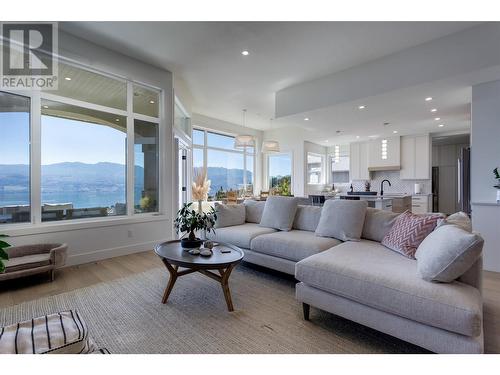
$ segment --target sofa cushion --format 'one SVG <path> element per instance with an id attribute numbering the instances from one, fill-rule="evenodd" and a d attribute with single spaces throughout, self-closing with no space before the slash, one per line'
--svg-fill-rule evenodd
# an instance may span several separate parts
<path id="1" fill-rule="evenodd" d="M 230 226 L 241 225 L 245 223 L 246 213 L 245 206 L 242 204 L 238 204 L 228 205 L 216 202 L 215 205 L 215 209 L 217 213 L 217 220 L 214 228 L 221 228 Z"/>
<path id="2" fill-rule="evenodd" d="M 469 232 L 456 225 L 447 224 L 439 227 L 426 237 L 419 246 L 415 255 L 417 259 L 417 268 L 420 275 L 423 279 L 428 281 L 451 282 L 461 276 L 472 267 L 472 266 L 481 255 L 484 242 L 481 236 Z"/>
<path id="3" fill-rule="evenodd" d="M 440 216 L 436 215 L 417 215 L 407 211 L 406 211 L 397 217 L 393 226 L 381 241 L 382 245 L 403 255 L 410 258 L 415 259 L 415 252 L 420 244 L 435 228 Z"/>
<path id="4" fill-rule="evenodd" d="M 305 205 L 299 205 L 296 212 L 292 228 L 300 230 L 310 231 L 314 232 L 316 229 L 320 219 L 321 215 L 322 207 L 317 206 Z"/>
<path id="5" fill-rule="evenodd" d="M 367 206 L 367 202 L 363 200 L 353 201 L 355 200 L 332 200 L 326 201 L 322 209 L 319 223 L 316 229 L 316 235 L 326 237 L 331 237 L 336 238 L 342 241 L 359 241 L 361 236 L 365 218 Z"/>
<path id="6" fill-rule="evenodd" d="M 93 352 L 98 349 L 88 335 L 88 330 L 84 321 L 76 310 L 71 310 L 39 317 L 0 328 L 0 354 L 84 354 Z"/>
<path id="7" fill-rule="evenodd" d="M 253 223 L 246 223 L 242 225 L 220 228 L 216 229 L 215 234 L 211 233 L 207 234 L 207 237 L 212 240 L 229 243 L 239 247 L 244 248 L 250 249 L 250 244 L 252 239 L 260 235 L 276 232 L 276 229 L 262 227 L 257 224 Z"/>
<path id="8" fill-rule="evenodd" d="M 297 197 L 271 196 L 267 198 L 261 220 L 260 225 L 264 227 L 272 228 L 285 231 L 289 231 L 292 227 L 296 212 L 298 203 Z"/>
<path id="9" fill-rule="evenodd" d="M 246 222 L 259 224 L 261 220 L 265 205 L 266 202 L 264 201 L 245 200 L 244 202 L 246 214 Z"/>
<path id="10" fill-rule="evenodd" d="M 447 284 L 427 282 L 418 276 L 416 261 L 387 250 L 380 243 L 363 240 L 359 242 L 346 242 L 298 262 L 296 266 L 296 278 L 306 284 L 380 310 L 428 325 L 469 336 L 478 336 L 482 330 L 482 298 L 478 289 L 457 281 Z"/>
<path id="11" fill-rule="evenodd" d="M 315 236 L 314 232 L 298 230 L 293 230 L 288 232 L 278 232 L 259 236 L 253 239 L 251 243 L 251 250 L 261 253 L 277 257 L 294 261 L 299 261 L 311 255 L 316 254 L 337 245 L 341 243 L 338 239 Z"/>
<path id="12" fill-rule="evenodd" d="M 29 269 L 50 265 L 50 253 L 43 253 L 41 254 L 36 254 L 19 257 L 11 257 L 8 261 L 4 261 L 6 268 L 5 273 L 20 271 L 22 270 Z"/>
<path id="13" fill-rule="evenodd" d="M 390 211 L 382 210 L 368 207 L 366 213 L 362 234 L 362 238 L 379 242 L 381 242 L 385 235 L 387 234 L 394 224 L 395 220 L 399 215 L 399 213 L 394 213 Z"/>
<path id="14" fill-rule="evenodd" d="M 450 224 L 458 226 L 470 233 L 472 232 L 472 222 L 467 214 L 463 212 L 457 212 L 445 218 L 438 220 L 437 226 L 447 225 Z"/>

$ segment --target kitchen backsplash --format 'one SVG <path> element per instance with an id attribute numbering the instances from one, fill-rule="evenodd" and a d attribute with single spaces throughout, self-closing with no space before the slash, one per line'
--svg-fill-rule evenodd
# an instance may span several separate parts
<path id="1" fill-rule="evenodd" d="M 387 179 L 391 182 L 391 186 L 384 182 L 384 192 L 386 192 L 414 194 L 414 183 L 421 183 L 421 194 L 427 194 L 432 192 L 431 180 L 400 180 L 400 171 L 378 171 L 376 172 L 371 172 L 372 179 L 370 180 L 371 186 L 371 191 L 380 191 L 380 184 L 382 180 Z M 365 186 L 364 181 L 352 181 L 354 191 L 365 191 Z M 350 184 L 337 184 L 334 186 L 344 192 L 348 191 L 350 187 Z"/>

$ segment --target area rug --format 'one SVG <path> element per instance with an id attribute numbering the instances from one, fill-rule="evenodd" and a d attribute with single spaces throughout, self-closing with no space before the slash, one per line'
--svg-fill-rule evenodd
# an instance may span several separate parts
<path id="1" fill-rule="evenodd" d="M 264 272 L 258 269 L 240 265 L 231 275 L 230 286 L 236 312 L 228 313 L 220 284 L 200 274 L 191 274 L 178 279 L 167 304 L 161 304 L 161 297 L 168 279 L 168 273 L 163 268 L 156 268 L 139 274 L 77 290 L 20 304 L 0 310 L 0 326 L 67 309 L 77 309 L 87 322 L 92 336 L 100 347 L 105 347 L 113 353 L 340 353 L 423 353 L 423 349 L 341 318 L 312 308 L 310 321 L 303 321 L 301 307 L 294 297 L 294 280 L 283 276 Z"/>

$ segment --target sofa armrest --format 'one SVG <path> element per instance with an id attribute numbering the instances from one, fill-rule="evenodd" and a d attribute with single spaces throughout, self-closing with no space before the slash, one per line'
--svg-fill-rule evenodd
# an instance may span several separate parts
<path id="1" fill-rule="evenodd" d="M 50 252 L 51 256 L 51 260 L 56 268 L 58 268 L 64 266 L 66 262 L 68 245 L 66 244 L 61 244 L 56 247 L 51 249 Z"/>
<path id="2" fill-rule="evenodd" d="M 482 295 L 483 272 L 483 259 L 481 255 L 467 272 L 466 271 L 463 275 L 458 278 L 458 281 L 472 286 L 478 289 Z"/>

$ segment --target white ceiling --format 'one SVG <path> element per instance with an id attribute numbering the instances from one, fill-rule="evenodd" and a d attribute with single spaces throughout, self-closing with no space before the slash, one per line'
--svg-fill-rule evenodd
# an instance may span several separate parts
<path id="1" fill-rule="evenodd" d="M 473 26 L 478 23 L 456 22 L 91 22 L 69 22 L 59 25 L 64 30 L 104 46 L 173 72 L 186 83 L 193 98 L 193 112 L 235 123 L 241 123 L 243 107 L 248 110 L 247 125 L 259 129 L 269 129 L 269 118 L 274 117 L 274 92 L 289 86 L 337 72 Z M 353 133 L 370 126 L 375 134 L 382 131 L 377 128 L 384 120 L 400 127 L 402 133 L 405 126 L 432 127 L 421 101 L 423 92 L 410 92 L 404 97 L 393 93 L 388 97 L 369 99 L 367 112 L 352 112 L 352 103 L 309 114 L 315 118 L 306 125 L 315 133 L 319 130 L 324 132 L 316 141 L 323 141 L 334 134 L 337 129 Z M 462 88 L 451 87 L 451 91 L 439 95 L 442 114 L 459 127 L 466 124 L 468 113 L 465 107 L 471 95 Z M 290 122 L 300 126 L 304 125 L 300 117 L 278 120 L 283 126 Z M 249 56 L 241 56 L 241 50 L 249 50 Z"/>

